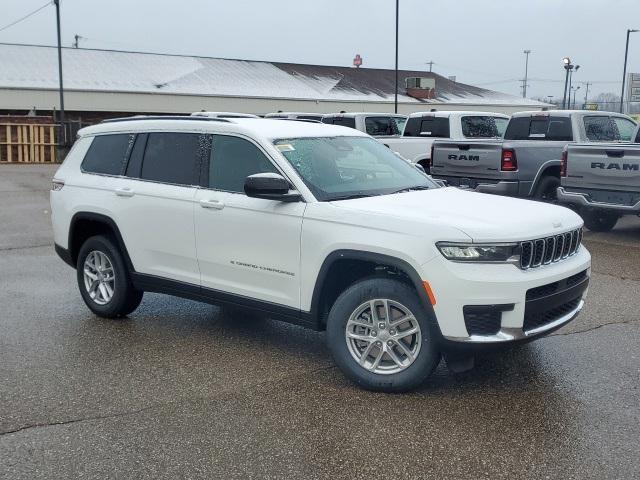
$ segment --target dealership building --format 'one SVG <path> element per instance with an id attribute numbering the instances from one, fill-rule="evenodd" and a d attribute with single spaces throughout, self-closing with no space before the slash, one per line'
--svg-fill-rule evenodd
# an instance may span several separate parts
<path id="1" fill-rule="evenodd" d="M 319 112 L 390 112 L 394 111 L 395 71 L 386 69 L 356 68 L 242 60 L 76 48 L 62 48 L 65 110 L 69 117 L 89 122 L 116 115 L 143 114 L 180 114 L 203 110 L 242 112 L 260 114 L 282 111 Z M 0 44 L 0 115 L 23 115 L 29 112 L 46 115 L 59 108 L 58 53 L 56 47 L 12 44 Z M 398 107 L 400 113 L 435 110 L 476 110 L 509 113 L 547 108 L 548 104 L 464 84 L 431 72 L 401 70 L 399 74 Z"/>

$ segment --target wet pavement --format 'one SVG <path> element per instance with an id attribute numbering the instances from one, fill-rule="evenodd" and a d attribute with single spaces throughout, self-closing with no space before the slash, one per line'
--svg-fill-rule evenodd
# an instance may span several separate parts
<path id="1" fill-rule="evenodd" d="M 227 317 L 216 307 L 149 293 L 129 320 L 109 321 L 92 316 L 76 291 L 75 273 L 53 253 L 47 199 L 52 167 L 0 165 L 0 479 L 109 478 L 487 478 L 640 479 L 640 218 L 625 218 L 612 233 L 585 235 L 585 241 L 593 256 L 593 277 L 585 311 L 576 321 L 551 336 L 519 348 L 478 358 L 475 370 L 454 376 L 442 364 L 425 386 L 410 394 L 392 395 L 361 391 L 343 378 L 328 356 L 323 334 L 272 321 Z"/>

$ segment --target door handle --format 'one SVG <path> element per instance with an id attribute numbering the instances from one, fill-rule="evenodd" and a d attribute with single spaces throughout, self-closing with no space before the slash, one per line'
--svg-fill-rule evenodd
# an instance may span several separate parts
<path id="1" fill-rule="evenodd" d="M 200 200 L 200 206 L 203 208 L 213 209 L 217 210 L 221 210 L 226 206 L 223 202 L 215 200 L 206 200 L 202 199 L 204 200 Z"/>
<path id="2" fill-rule="evenodd" d="M 118 196 L 123 197 L 131 197 L 135 195 L 135 192 L 131 189 L 127 187 L 120 187 L 122 188 L 116 188 L 114 193 Z"/>

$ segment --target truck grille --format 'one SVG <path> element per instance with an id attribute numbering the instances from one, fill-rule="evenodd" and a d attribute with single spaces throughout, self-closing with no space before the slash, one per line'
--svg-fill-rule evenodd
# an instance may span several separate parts
<path id="1" fill-rule="evenodd" d="M 520 245 L 521 252 L 520 263 L 520 268 L 525 269 L 535 268 L 557 262 L 575 254 L 578 250 L 581 244 L 582 238 L 582 229 L 578 229 L 566 233 L 534 240 L 521 242 Z"/>

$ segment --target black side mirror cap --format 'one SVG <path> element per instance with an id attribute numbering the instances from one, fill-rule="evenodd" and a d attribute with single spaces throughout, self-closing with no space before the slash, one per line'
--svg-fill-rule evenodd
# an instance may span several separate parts
<path id="1" fill-rule="evenodd" d="M 303 199 L 300 193 L 292 189 L 288 181 L 281 175 L 274 173 L 260 173 L 246 177 L 244 185 L 245 194 L 250 197 L 287 202 L 297 202 Z"/>

